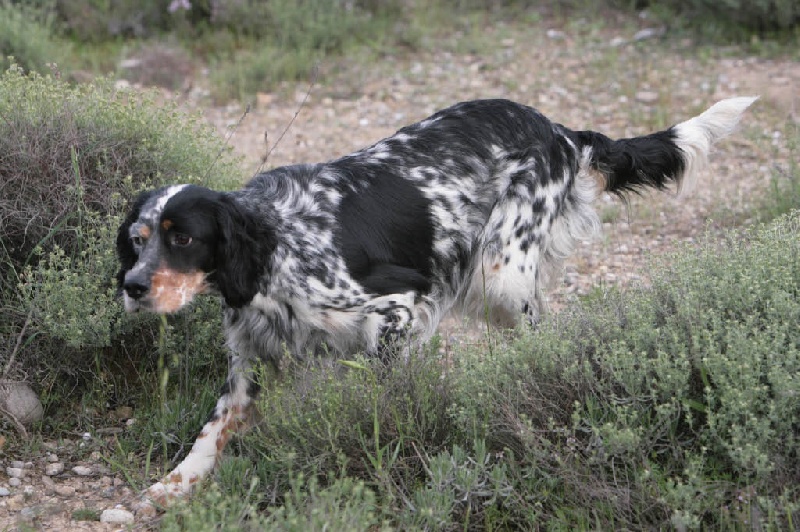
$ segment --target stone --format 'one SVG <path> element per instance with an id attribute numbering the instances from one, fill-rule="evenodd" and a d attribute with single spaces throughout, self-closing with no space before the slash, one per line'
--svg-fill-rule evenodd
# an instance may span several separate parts
<path id="1" fill-rule="evenodd" d="M 12 478 L 21 478 L 23 477 L 25 473 L 23 469 L 19 467 L 7 467 L 6 470 L 7 475 Z"/>
<path id="2" fill-rule="evenodd" d="M 105 523 L 126 524 L 130 524 L 134 522 L 134 515 L 129 511 L 122 509 L 117 508 L 113 509 L 107 509 L 102 512 L 100 518 L 100 522 Z"/>
<path id="3" fill-rule="evenodd" d="M 16 511 L 20 509 L 24 506 L 25 500 L 24 495 L 18 494 L 11 497 L 7 500 L 7 504 L 6 506 L 8 510 L 12 511 Z"/>
<path id="4" fill-rule="evenodd" d="M 94 472 L 92 468 L 91 467 L 83 466 L 79 465 L 72 468 L 71 471 L 77 475 L 82 476 L 89 476 L 93 474 Z"/>
<path id="5" fill-rule="evenodd" d="M 56 486 L 54 481 L 50 477 L 46 475 L 41 475 L 41 481 L 45 488 L 47 494 L 51 494 L 55 492 L 55 488 Z"/>
<path id="6" fill-rule="evenodd" d="M 54 463 L 59 461 L 59 457 L 55 454 L 54 453 L 50 453 L 49 455 L 48 453 L 47 460 L 49 462 Z"/>
<path id="7" fill-rule="evenodd" d="M 60 462 L 52 463 L 46 465 L 45 470 L 45 475 L 50 476 L 58 475 L 63 472 L 65 468 L 64 464 Z"/>
<path id="8" fill-rule="evenodd" d="M 58 495 L 62 497 L 70 497 L 75 495 L 76 491 L 74 487 L 70 485 L 55 485 L 54 492 Z"/>
<path id="9" fill-rule="evenodd" d="M 6 488 L 2 487 L 0 487 L 0 497 L 6 497 L 10 495 L 10 491 Z"/>
<path id="10" fill-rule="evenodd" d="M 0 387 L 0 406 L 22 424 L 27 426 L 32 424 L 41 420 L 43 415 L 43 407 L 37 395 L 28 384 L 20 381 L 5 381 Z"/>
<path id="11" fill-rule="evenodd" d="M 635 94 L 635 99 L 642 103 L 651 104 L 657 102 L 659 98 L 658 92 L 643 90 L 645 91 L 640 91 Z"/>
<path id="12" fill-rule="evenodd" d="M 11 487 L 19 487 L 21 484 L 21 479 L 17 477 L 13 477 L 9 478 L 8 483 Z"/>

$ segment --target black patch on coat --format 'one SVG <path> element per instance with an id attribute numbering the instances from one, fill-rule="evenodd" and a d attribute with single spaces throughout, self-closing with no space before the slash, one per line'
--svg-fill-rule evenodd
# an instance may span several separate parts
<path id="1" fill-rule="evenodd" d="M 389 174 L 379 174 L 357 189 L 349 191 L 342 198 L 337 215 L 337 240 L 350 275 L 371 293 L 381 295 L 406 292 L 410 290 L 424 293 L 430 290 L 431 285 L 434 230 L 430 211 L 431 203 L 414 184 L 404 179 L 391 178 Z"/>

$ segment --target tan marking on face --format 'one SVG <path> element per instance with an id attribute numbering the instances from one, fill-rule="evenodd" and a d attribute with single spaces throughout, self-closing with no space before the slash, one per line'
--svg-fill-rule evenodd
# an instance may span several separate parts
<path id="1" fill-rule="evenodd" d="M 161 227 L 164 231 L 168 231 L 172 226 L 174 222 L 170 219 L 164 219 L 161 223 Z"/>
<path id="2" fill-rule="evenodd" d="M 145 225 L 142 225 L 138 230 L 138 236 L 145 240 L 149 239 L 151 235 L 151 231 L 149 227 Z"/>
<path id="3" fill-rule="evenodd" d="M 195 295 L 203 293 L 208 289 L 205 279 L 207 275 L 202 271 L 186 272 L 178 272 L 162 266 L 153 274 L 149 299 L 152 303 L 152 310 L 159 313 L 170 313 L 178 310 L 192 301 Z"/>

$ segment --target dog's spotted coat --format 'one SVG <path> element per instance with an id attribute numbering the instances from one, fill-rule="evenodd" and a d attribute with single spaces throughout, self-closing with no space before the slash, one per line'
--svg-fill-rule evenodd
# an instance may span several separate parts
<path id="1" fill-rule="evenodd" d="M 121 266 L 118 279 L 128 311 L 174 312 L 191 302 L 195 295 L 207 291 L 220 294 L 224 302 L 224 329 L 231 354 L 229 375 L 215 410 L 185 460 L 146 493 L 147 499 L 161 503 L 186 493 L 213 468 L 231 434 L 247 425 L 258 389 L 250 375 L 257 359 L 276 364 L 287 350 L 294 357 L 362 352 L 381 357 L 396 349 L 408 354 L 410 347 L 431 337 L 444 314 L 454 309 L 488 317 L 499 326 L 512 326 L 521 315 L 535 323 L 543 306 L 542 293 L 551 274 L 579 240 L 593 236 L 600 226 L 591 204 L 598 188 L 619 194 L 645 187 L 689 184 L 704 165 L 712 143 L 730 132 L 754 98 L 724 100 L 699 116 L 657 134 L 615 141 L 593 131 L 574 131 L 548 120 L 534 109 L 503 99 L 459 103 L 360 151 L 327 163 L 281 167 L 259 175 L 238 192 L 218 192 L 191 185 L 170 186 L 141 195 L 120 229 L 117 242 Z"/>

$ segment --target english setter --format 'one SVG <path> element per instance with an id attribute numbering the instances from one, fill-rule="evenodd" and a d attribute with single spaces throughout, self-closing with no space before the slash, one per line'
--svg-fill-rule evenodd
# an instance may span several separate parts
<path id="1" fill-rule="evenodd" d="M 367 148 L 326 163 L 281 167 L 259 174 L 240 190 L 225 193 L 191 185 L 173 185 L 140 195 L 118 232 L 117 245 L 121 268 L 117 277 L 127 311 L 176 312 L 204 292 L 219 294 L 224 302 L 224 328 L 230 355 L 229 375 L 213 413 L 185 459 L 168 475 L 145 492 L 146 499 L 160 503 L 185 494 L 213 468 L 231 434 L 245 425 L 259 389 L 252 376 L 252 366 L 258 359 L 275 365 L 286 350 L 297 358 L 322 353 L 385 355 L 392 349 L 404 350 L 431 337 L 444 314 L 454 309 L 484 315 L 500 326 L 510 326 L 523 316 L 535 323 L 541 313 L 545 283 L 578 241 L 595 235 L 601 226 L 591 204 L 599 189 L 620 195 L 647 187 L 690 186 L 705 163 L 712 143 L 731 132 L 754 97 L 724 99 L 700 115 L 661 132 L 615 141 L 595 131 L 575 131 L 547 119 L 533 108 L 502 99 L 463 102 L 443 110 Z"/>

